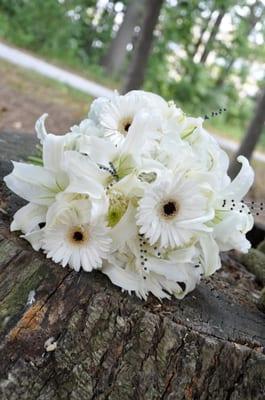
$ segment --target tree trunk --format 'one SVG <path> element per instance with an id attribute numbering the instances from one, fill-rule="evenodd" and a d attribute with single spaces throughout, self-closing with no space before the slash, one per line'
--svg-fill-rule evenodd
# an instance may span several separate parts
<path id="1" fill-rule="evenodd" d="M 123 89 L 123 93 L 127 92 L 134 89 L 139 89 L 142 85 L 144 81 L 144 75 L 152 45 L 153 39 L 153 32 L 157 23 L 162 5 L 164 0 L 146 0 L 145 4 L 146 8 L 145 13 L 143 24 L 139 36 L 132 58 L 125 84 Z"/>
<path id="2" fill-rule="evenodd" d="M 212 11 L 209 16 L 206 20 L 205 24 L 202 28 L 199 39 L 198 40 L 194 46 L 194 50 L 192 55 L 192 59 L 194 59 L 197 53 L 199 48 L 203 42 L 203 37 L 208 28 L 208 26 L 211 20 L 212 16 Z"/>
<path id="3" fill-rule="evenodd" d="M 101 273 L 77 273 L 67 268 L 63 268 L 45 259 L 44 255 L 33 251 L 29 245 L 8 229 L 12 213 L 23 203 L 5 188 L 1 178 L 11 170 L 10 158 L 17 159 L 32 153 L 33 145 L 29 135 L 0 134 L 1 145 L 0 162 L 0 198 L 2 202 L 0 220 L 0 399 L 7 400 L 168 400 L 192 399 L 233 400 L 265 400 L 265 341 L 264 316 L 254 304 L 254 298 L 258 296 L 258 287 L 253 278 L 230 254 L 223 257 L 223 268 L 212 277 L 204 280 L 195 291 L 182 300 L 158 301 L 151 296 L 146 303 L 115 288 Z"/>
<path id="4" fill-rule="evenodd" d="M 259 97 L 254 115 L 247 130 L 246 134 L 238 150 L 229 170 L 229 174 L 232 178 L 236 176 L 240 168 L 240 164 L 235 160 L 240 154 L 251 160 L 252 155 L 258 141 L 262 133 L 264 128 L 265 116 L 265 89 L 263 89 Z"/>
<path id="5" fill-rule="evenodd" d="M 200 63 L 205 64 L 212 48 L 212 45 L 219 30 L 220 25 L 225 14 L 225 10 L 220 10 L 213 27 L 210 34 L 209 38 L 206 43 L 202 54 L 200 59 Z"/>
<path id="6" fill-rule="evenodd" d="M 132 40 L 134 34 L 134 30 L 135 26 L 141 22 L 141 18 L 143 10 L 143 2 L 140 0 L 131 0 L 127 8 L 125 13 L 124 18 L 116 35 L 112 41 L 108 50 L 102 61 L 102 64 L 105 68 L 108 73 L 113 74 L 118 74 L 121 70 L 126 58 L 127 52 L 127 46 Z"/>

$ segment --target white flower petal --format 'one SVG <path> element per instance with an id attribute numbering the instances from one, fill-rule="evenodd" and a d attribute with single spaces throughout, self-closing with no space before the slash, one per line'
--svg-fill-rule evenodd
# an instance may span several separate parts
<path id="1" fill-rule="evenodd" d="M 146 138 L 146 133 L 148 129 L 147 124 L 148 126 L 148 122 L 150 122 L 148 113 L 147 113 L 143 111 L 137 114 L 134 119 L 134 123 L 132 124 L 121 148 L 121 152 L 124 153 L 132 154 L 136 156 L 140 153 L 141 149 L 145 142 Z"/>
<path id="2" fill-rule="evenodd" d="M 45 113 L 37 120 L 35 125 L 35 129 L 37 133 L 37 136 L 41 143 L 42 144 L 44 143 L 48 134 L 47 133 L 45 126 L 45 120 L 47 119 L 48 115 L 49 114 Z"/>
<path id="3" fill-rule="evenodd" d="M 110 234 L 111 234 L 113 250 L 117 250 L 119 248 L 123 248 L 123 247 L 127 241 L 128 241 L 137 234 L 137 229 L 135 219 L 135 209 L 131 203 L 129 203 L 129 205 L 125 213 L 119 222 L 112 229 Z"/>
<path id="4" fill-rule="evenodd" d="M 43 167 L 22 163 L 13 162 L 14 167 L 13 171 L 9 175 L 4 178 L 4 180 L 9 189 L 11 190 L 21 197 L 30 202 L 41 205 L 48 205 L 52 203 L 56 194 L 63 189 L 60 185 L 60 182 L 57 182 L 56 177 L 52 172 L 45 169 Z"/>
<path id="5" fill-rule="evenodd" d="M 213 235 L 218 244 L 221 251 L 227 251 L 233 249 L 244 252 L 247 252 L 251 246 L 250 242 L 246 239 L 245 235 L 248 231 L 252 229 L 254 222 L 253 216 L 247 213 L 247 208 L 244 213 L 239 213 L 238 211 L 234 211 L 228 212 L 222 221 L 216 225 L 215 224 Z"/>
<path id="6" fill-rule="evenodd" d="M 204 273 L 207 276 L 211 275 L 217 270 L 221 267 L 221 262 L 219 254 L 219 248 L 212 235 L 200 235 L 200 237 L 199 241 L 202 252 L 202 261 L 201 261 Z"/>
<path id="7" fill-rule="evenodd" d="M 93 136 L 82 136 L 79 140 L 79 151 L 82 153 L 86 153 L 91 160 L 97 164 L 108 166 L 110 161 L 111 163 L 117 155 L 117 150 L 114 145 L 109 141 L 104 138 L 101 138 Z"/>
<path id="8" fill-rule="evenodd" d="M 61 171 L 63 167 L 63 160 L 65 140 L 65 136 L 57 136 L 52 134 L 48 134 L 45 139 L 43 143 L 43 161 L 44 167 L 52 171 Z"/>
<path id="9" fill-rule="evenodd" d="M 87 271 L 101 268 L 103 259 L 107 258 L 110 250 L 111 242 L 109 235 L 109 231 L 102 220 L 92 222 L 90 218 L 90 213 L 86 201 L 80 200 L 75 202 L 70 202 L 67 207 L 66 202 L 61 204 L 61 209 L 59 204 L 53 206 L 53 211 L 49 210 L 47 216 L 47 223 L 43 231 L 44 231 L 42 243 L 42 247 L 46 253 L 48 258 L 52 258 L 54 262 L 59 262 L 64 266 L 68 265 L 76 271 L 78 271 L 82 268 Z"/>
<path id="10" fill-rule="evenodd" d="M 39 223 L 45 222 L 47 210 L 47 207 L 30 203 L 18 210 L 15 214 L 12 221 L 10 229 L 13 231 L 19 230 L 25 233 L 31 232 Z"/>
<path id="11" fill-rule="evenodd" d="M 22 238 L 28 241 L 36 252 L 40 250 L 42 246 L 43 234 L 43 229 L 38 229 L 40 230 L 33 231 L 20 236 Z"/>
<path id="12" fill-rule="evenodd" d="M 65 191 L 67 193 L 76 193 L 88 195 L 92 197 L 93 198 L 98 199 L 102 198 L 105 194 L 104 188 L 98 181 L 91 177 L 87 176 L 71 176 L 70 178 L 70 182 L 68 186 Z"/>
<path id="13" fill-rule="evenodd" d="M 76 151 L 66 151 L 64 158 L 65 165 L 64 167 L 70 177 L 72 176 L 80 178 L 84 178 L 89 177 L 95 181 L 99 183 L 104 183 L 106 179 L 109 175 L 108 173 L 100 170 L 98 165 L 94 162 L 90 160 L 87 156 L 81 154 Z"/>
<path id="14" fill-rule="evenodd" d="M 253 170 L 248 161 L 245 157 L 241 156 L 240 155 L 237 159 L 242 165 L 241 169 L 237 176 L 234 179 L 222 192 L 223 199 L 231 199 L 238 200 L 240 201 L 246 194 L 249 190 L 253 183 L 254 179 L 254 174 Z"/>

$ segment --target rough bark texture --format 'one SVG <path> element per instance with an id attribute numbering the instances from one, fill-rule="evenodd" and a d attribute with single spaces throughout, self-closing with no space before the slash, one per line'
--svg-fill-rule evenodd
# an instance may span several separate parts
<path id="1" fill-rule="evenodd" d="M 124 64 L 126 58 L 127 52 L 127 46 L 132 40 L 134 33 L 134 27 L 140 23 L 144 7 L 142 0 L 132 0 L 129 4 L 126 10 L 123 21 L 116 35 L 112 41 L 108 50 L 102 61 L 102 65 L 105 67 L 106 71 L 112 74 L 118 74 L 121 70 Z"/>
<path id="2" fill-rule="evenodd" d="M 68 268 L 64 269 L 46 260 L 43 254 L 34 252 L 27 243 L 7 230 L 11 215 L 23 202 L 9 192 L 1 182 L 0 187 L 1 208 L 0 217 L 0 374 L 0 400 L 48 400 L 64 399 L 93 400 L 182 399 L 263 400 L 265 396 L 265 345 L 264 314 L 257 309 L 255 302 L 260 288 L 256 283 L 253 276 L 236 261 L 232 254 L 223 256 L 223 269 L 212 277 L 203 281 L 194 292 L 181 301 L 173 300 L 160 303 L 151 296 L 146 303 L 122 292 L 99 273 L 76 273 Z M 26 137 L 1 134 L 0 179 L 12 169 L 8 158 L 17 159 L 32 151 L 32 142 Z M 56 344 L 47 345 L 47 340 L 52 337 Z"/>
<path id="3" fill-rule="evenodd" d="M 150 52 L 152 47 L 153 39 L 153 33 L 158 20 L 161 8 L 164 0 L 146 0 L 145 5 L 146 9 L 141 31 L 133 54 L 126 81 L 123 89 L 123 93 L 126 93 L 131 90 L 138 89 L 141 87 L 144 81 L 144 76 Z"/>
<path id="4" fill-rule="evenodd" d="M 251 160 L 252 154 L 264 129 L 265 115 L 265 87 L 261 92 L 259 97 L 254 115 L 247 130 L 246 134 L 238 150 L 229 170 L 229 174 L 232 178 L 236 176 L 240 168 L 240 164 L 236 160 L 239 155 L 242 155 Z"/>

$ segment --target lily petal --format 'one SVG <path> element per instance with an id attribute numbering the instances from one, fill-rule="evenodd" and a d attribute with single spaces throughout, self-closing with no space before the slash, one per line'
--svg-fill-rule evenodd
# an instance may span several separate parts
<path id="1" fill-rule="evenodd" d="M 112 229 L 110 234 L 112 239 L 113 245 L 113 250 L 117 250 L 118 248 L 122 248 L 126 242 L 137 235 L 137 229 L 135 219 L 135 209 L 130 202 L 129 205 L 125 213 L 119 222 Z"/>
<path id="2" fill-rule="evenodd" d="M 241 200 L 246 194 L 249 190 L 253 183 L 254 179 L 254 174 L 253 170 L 248 161 L 244 156 L 239 156 L 237 159 L 242 165 L 240 172 L 238 174 L 232 182 L 226 187 L 222 193 L 223 198 L 226 199 L 230 199 Z"/>
<path id="3" fill-rule="evenodd" d="M 47 119 L 48 115 L 49 114 L 45 113 L 37 120 L 35 125 L 35 129 L 37 133 L 37 136 L 41 143 L 42 144 L 44 143 L 48 134 L 47 135 L 47 131 L 45 127 L 45 120 Z"/>
<path id="4" fill-rule="evenodd" d="M 57 136 L 52 134 L 48 134 L 45 139 L 43 143 L 43 159 L 44 167 L 52 171 L 57 172 L 62 170 L 63 164 L 64 147 L 65 141 L 65 136 Z"/>
<path id="5" fill-rule="evenodd" d="M 55 196 L 58 192 L 62 190 L 56 179 L 56 178 L 52 172 L 47 170 L 43 167 L 22 163 L 13 162 L 14 168 L 12 172 L 3 179 L 8 187 L 8 188 L 24 199 L 35 204 L 43 205 L 47 205 L 51 204 L 54 200 Z"/>
<path id="6" fill-rule="evenodd" d="M 29 242 L 35 251 L 39 251 L 41 249 L 42 245 L 43 235 L 44 229 L 40 229 L 20 236 Z"/>
<path id="7" fill-rule="evenodd" d="M 11 224 L 11 228 L 10 226 L 11 231 L 15 231 L 19 230 L 25 233 L 31 232 L 40 223 L 45 222 L 47 210 L 47 207 L 30 203 L 18 210 L 15 214 L 13 218 L 13 222 Z"/>
<path id="8" fill-rule="evenodd" d="M 221 267 L 221 263 L 219 253 L 219 248 L 217 244 L 212 235 L 204 235 L 202 234 L 199 241 L 202 252 L 202 265 L 205 275 L 208 276 L 212 275 L 213 273 Z"/>

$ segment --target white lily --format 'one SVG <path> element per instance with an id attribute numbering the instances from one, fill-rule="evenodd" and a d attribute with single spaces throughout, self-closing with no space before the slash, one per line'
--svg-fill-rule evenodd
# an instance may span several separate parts
<path id="1" fill-rule="evenodd" d="M 9 188 L 18 195 L 26 200 L 35 204 L 48 206 L 54 201 L 56 194 L 65 189 L 68 184 L 68 178 L 63 168 L 64 146 L 65 137 L 55 136 L 57 135 L 47 134 L 44 124 L 47 114 L 44 114 L 36 124 L 37 134 L 43 146 L 43 167 L 24 163 L 13 162 L 14 169 L 9 175 L 4 178 L 5 182 Z"/>
<path id="2" fill-rule="evenodd" d="M 196 266 L 200 266 L 205 276 L 209 276 L 211 275 L 217 270 L 221 268 L 221 262 L 219 254 L 219 248 L 214 238 L 213 234 L 209 233 L 207 234 L 201 234 L 199 238 L 198 245 L 201 251 L 200 250 L 199 264 Z"/>
<path id="3" fill-rule="evenodd" d="M 238 157 L 238 161 L 242 163 L 242 167 L 239 173 L 232 182 L 227 185 L 217 194 L 216 203 L 216 216 L 214 220 L 214 230 L 213 235 L 218 244 L 221 251 L 225 251 L 233 249 L 233 248 L 243 252 L 247 252 L 251 246 L 250 242 L 246 238 L 246 233 L 252 229 L 254 222 L 254 220 L 249 209 L 245 204 L 241 203 L 242 199 L 248 191 L 253 183 L 254 177 L 254 173 L 248 161 L 244 156 Z"/>

